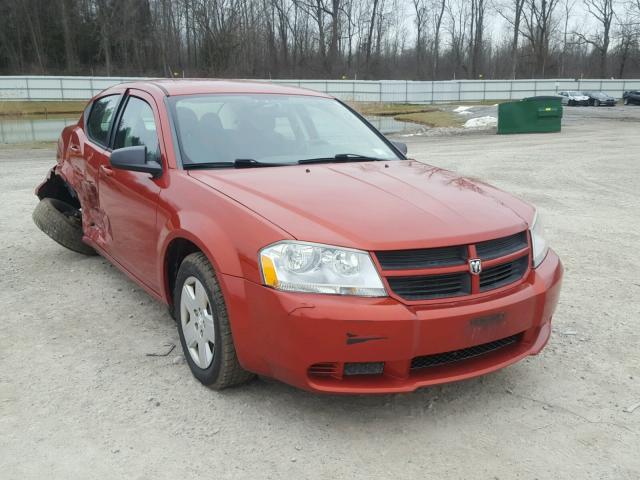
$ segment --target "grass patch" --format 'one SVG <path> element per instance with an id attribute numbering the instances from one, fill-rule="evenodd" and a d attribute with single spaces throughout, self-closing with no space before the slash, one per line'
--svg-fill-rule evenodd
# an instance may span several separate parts
<path id="1" fill-rule="evenodd" d="M 461 127 L 464 123 L 464 119 L 450 111 L 443 109 L 443 105 L 396 104 L 394 103 L 352 103 L 351 106 L 363 115 L 374 116 L 390 116 L 398 121 L 415 123 L 425 125 L 434 128 L 444 128 Z"/>
<path id="2" fill-rule="evenodd" d="M 384 103 L 353 103 L 349 105 L 363 115 L 384 116 L 394 116 L 404 114 L 430 112 L 438 110 L 437 107 L 430 105 L 406 104 Z"/>
<path id="3" fill-rule="evenodd" d="M 433 110 L 435 111 L 412 113 L 397 115 L 393 118 L 398 121 L 409 122 L 426 125 L 435 128 L 448 128 L 463 127 L 464 121 L 457 115 L 449 111 L 437 110 Z"/>
<path id="4" fill-rule="evenodd" d="M 51 115 L 80 114 L 84 109 L 87 103 L 86 101 L 0 101 L 0 115 L 14 116 L 19 115 Z"/>
<path id="5" fill-rule="evenodd" d="M 435 110 L 428 112 L 406 113 L 401 115 L 397 115 L 392 118 L 400 122 L 407 122 L 418 123 L 422 125 L 426 125 L 433 128 L 450 128 L 461 127 L 464 123 L 463 119 L 458 115 L 452 112 L 448 112 L 443 110 Z"/>

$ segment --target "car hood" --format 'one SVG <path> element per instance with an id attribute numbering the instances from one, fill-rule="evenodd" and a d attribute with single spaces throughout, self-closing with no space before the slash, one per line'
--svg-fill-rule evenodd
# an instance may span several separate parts
<path id="1" fill-rule="evenodd" d="M 287 232 L 296 239 L 370 250 L 419 248 L 461 244 L 505 236 L 526 229 L 534 214 L 534 209 L 526 203 L 483 183 L 459 176 L 451 172 L 415 161 L 403 161 L 325 164 L 245 169 L 192 170 L 188 173 L 193 177 L 237 201 Z"/>

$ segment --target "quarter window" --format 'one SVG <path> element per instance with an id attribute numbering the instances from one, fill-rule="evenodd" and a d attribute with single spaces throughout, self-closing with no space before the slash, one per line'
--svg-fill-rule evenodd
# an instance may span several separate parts
<path id="1" fill-rule="evenodd" d="M 148 103 L 136 97 L 129 97 L 124 111 L 121 118 L 116 134 L 113 149 L 135 146 L 143 146 L 147 147 L 147 153 L 146 162 L 153 161 L 160 162 L 160 154 L 159 143 L 153 111 Z"/>
<path id="2" fill-rule="evenodd" d="M 111 95 L 102 98 L 95 101 L 91 109 L 87 122 L 87 132 L 89 137 L 95 142 L 103 146 L 107 146 L 109 132 L 114 114 L 117 107 L 120 95 Z"/>

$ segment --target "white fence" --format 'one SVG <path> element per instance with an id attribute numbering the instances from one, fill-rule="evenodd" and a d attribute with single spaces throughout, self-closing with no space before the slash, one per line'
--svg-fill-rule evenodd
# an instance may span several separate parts
<path id="1" fill-rule="evenodd" d="M 537 95 L 553 95 L 562 90 L 574 90 L 585 91 L 592 90 L 603 91 L 619 99 L 626 90 L 640 89 L 640 79 L 628 80 L 582 80 L 556 79 L 530 80 L 463 80 L 441 81 L 399 81 L 393 80 L 371 81 L 349 80 L 266 80 L 275 83 L 295 86 L 324 92 L 347 101 L 406 103 L 434 103 L 497 100 L 515 100 Z M 17 100 L 87 100 L 102 90 L 118 83 L 142 79 L 129 77 L 11 76 L 0 76 L 0 101 Z"/>

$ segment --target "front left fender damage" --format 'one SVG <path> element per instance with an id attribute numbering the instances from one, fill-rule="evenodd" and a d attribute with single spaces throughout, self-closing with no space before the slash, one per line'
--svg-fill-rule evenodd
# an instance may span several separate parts
<path id="1" fill-rule="evenodd" d="M 60 200 L 80 210 L 84 234 L 89 239 L 99 244 L 104 244 L 104 232 L 108 232 L 108 228 L 105 228 L 105 219 L 98 206 L 98 194 L 97 187 L 94 182 L 88 180 L 70 167 L 65 168 L 65 163 L 60 163 L 51 169 L 43 182 L 35 188 L 35 193 L 39 199 L 52 198 Z M 68 180 L 66 173 L 72 174 Z"/>

